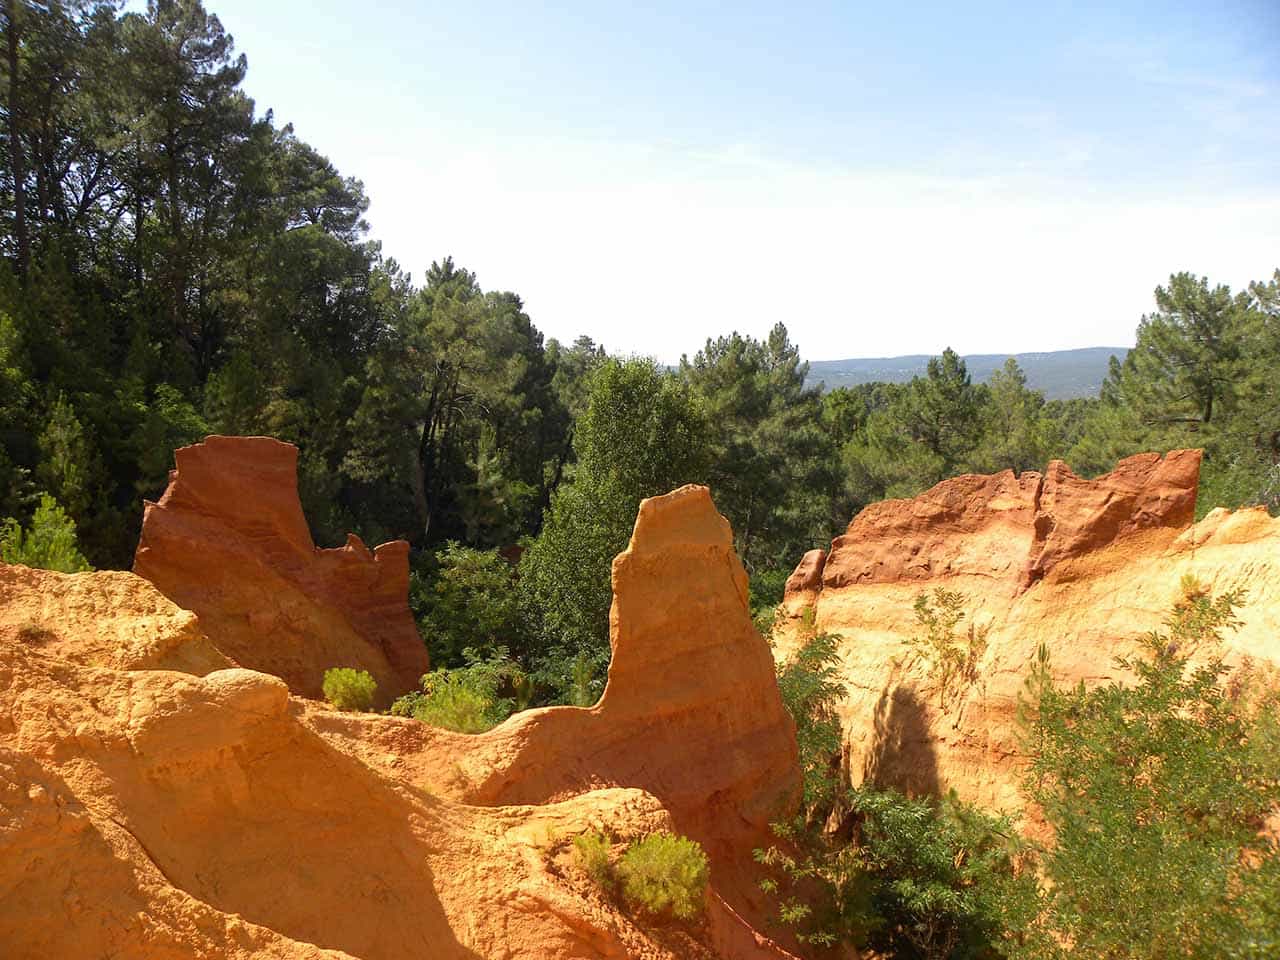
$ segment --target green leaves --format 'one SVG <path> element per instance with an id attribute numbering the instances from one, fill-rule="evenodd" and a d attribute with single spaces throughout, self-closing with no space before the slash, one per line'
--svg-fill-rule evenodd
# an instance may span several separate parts
<path id="1" fill-rule="evenodd" d="M 13 517 L 0 522 L 0 556 L 5 562 L 67 573 L 86 571 L 91 569 L 85 557 L 81 554 L 77 543 L 75 523 L 50 495 L 43 494 L 29 526 L 26 530 Z"/>
<path id="2" fill-rule="evenodd" d="M 1238 676 L 1230 680 L 1216 649 L 1223 630 L 1235 627 L 1239 593 L 1212 597 L 1195 581 L 1184 581 L 1183 594 L 1166 622 L 1166 629 L 1143 638 L 1141 655 L 1117 661 L 1136 676 L 1135 684 L 1061 690 L 1041 683 L 1026 742 L 1035 747 L 1026 783 L 1028 796 L 1040 805 L 1056 840 L 1044 858 L 1051 889 L 1048 915 L 1053 928 L 1086 955 L 1114 957 L 1261 957 L 1280 940 L 1280 913 L 1275 882 L 1280 851 L 1260 828 L 1280 807 L 1280 752 L 1276 748 L 1277 693 Z"/>
<path id="3" fill-rule="evenodd" d="M 525 553 L 520 565 L 520 593 L 528 621 L 541 646 L 535 665 L 539 679 L 579 701 L 595 701 L 609 661 L 608 614 L 612 598 L 610 573 L 613 557 L 627 546 L 640 500 L 704 478 L 706 468 L 705 421 L 702 409 L 685 384 L 647 360 L 608 360 L 599 363 L 591 374 L 586 407 L 577 424 L 573 441 L 578 463 L 571 482 L 558 488 L 545 516 L 542 532 Z M 584 672 L 594 677 L 589 695 L 578 681 Z"/>
<path id="4" fill-rule="evenodd" d="M 339 709 L 346 711 L 368 711 L 372 706 L 376 693 L 376 682 L 368 671 L 345 667 L 334 667 L 326 670 L 323 677 L 322 691 L 327 701 Z"/>
<path id="5" fill-rule="evenodd" d="M 966 599 L 963 594 L 938 587 L 931 595 L 921 593 L 916 597 L 913 607 L 917 623 L 926 632 L 922 635 L 914 635 L 904 641 L 911 650 L 927 662 L 929 679 L 938 687 L 940 704 L 943 709 L 978 678 L 977 665 L 986 648 L 986 637 L 989 627 L 979 628 L 972 621 L 958 637 L 955 630 L 966 617 L 963 607 Z"/>

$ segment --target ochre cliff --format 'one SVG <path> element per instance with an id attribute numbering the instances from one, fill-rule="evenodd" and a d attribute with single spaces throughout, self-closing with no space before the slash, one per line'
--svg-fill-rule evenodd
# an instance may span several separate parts
<path id="1" fill-rule="evenodd" d="M 178 605 L 197 614 L 216 647 L 241 666 L 280 676 L 294 693 L 319 697 L 324 670 L 341 665 L 368 670 L 377 681 L 382 704 L 413 687 L 428 668 L 428 656 L 407 606 L 409 545 L 404 541 L 386 542 L 371 552 L 354 533 L 341 548 L 318 549 L 313 541 L 297 495 L 297 448 L 269 437 L 209 437 L 202 443 L 178 449 L 168 489 L 157 503 L 147 503 L 133 568 Z"/>
<path id="2" fill-rule="evenodd" d="M 943 792 L 951 788 L 984 806 L 1019 809 L 1020 758 L 1015 721 L 1017 698 L 1039 644 L 1046 643 L 1057 682 L 1095 684 L 1119 677 L 1113 657 L 1136 652 L 1139 636 L 1161 625 L 1188 574 L 1216 593 L 1245 589 L 1241 630 L 1226 637 L 1226 660 L 1236 666 L 1249 659 L 1262 667 L 1280 661 L 1280 525 L 1262 510 L 1216 511 L 1192 527 L 1200 456 L 1196 450 L 1128 457 L 1110 474 L 1091 481 L 1076 477 L 1060 460 L 1038 473 L 961 476 L 939 484 L 915 499 L 880 502 L 863 510 L 825 556 L 818 550 L 806 556 L 789 582 L 778 633 L 784 654 L 812 628 L 839 634 L 846 698 L 842 712 L 850 774 L 855 783 L 867 779 L 916 792 Z M 909 655 L 903 641 L 923 632 L 914 617 L 913 600 L 940 587 L 963 594 L 966 621 L 988 632 L 976 679 L 943 707 L 921 661 Z"/>
<path id="3" fill-rule="evenodd" d="M 217 634 L 232 614 L 216 613 L 213 626 L 169 601 L 141 577 L 126 573 L 56 574 L 0 565 L 0 940 L 5 958 L 321 957 L 545 960 L 632 957 L 647 960 L 750 960 L 788 956 L 750 927 L 750 844 L 793 797 L 798 776 L 792 727 L 780 704 L 767 647 L 750 626 L 744 574 L 732 551 L 730 532 L 702 487 L 644 502 L 630 547 L 614 562 L 613 657 L 606 694 L 597 707 L 530 710 L 485 735 L 467 737 L 390 716 L 343 714 L 297 695 L 267 665 L 297 666 L 298 658 L 272 659 L 281 619 L 243 623 L 237 636 L 258 643 L 260 672 L 249 670 Z M 360 583 L 379 591 L 378 579 L 329 580 L 298 526 L 276 471 L 255 521 L 229 519 L 176 480 L 165 500 L 150 509 L 148 548 L 165 550 L 223 530 L 212 560 L 253 562 L 253 571 L 288 594 L 290 624 L 331 624 L 384 601 L 359 595 Z M 705 919 L 688 927 L 647 921 L 600 894 L 569 865 L 572 836 L 601 825 L 625 836 L 669 828 L 693 834 L 705 843 L 714 863 Z M 253 493 L 240 478 L 199 477 L 194 490 Z M 215 570 L 214 582 L 252 598 L 237 576 Z M 176 594 L 183 590 L 175 562 L 159 564 Z M 310 594 L 299 585 L 334 585 L 338 599 Z M 332 635 L 379 650 L 350 628 Z M 257 556 L 235 542 L 240 534 L 256 534 Z M 207 602 L 218 594 L 206 584 L 193 594 Z M 179 457 L 179 476 L 193 466 L 189 452 Z M 280 555 L 286 574 L 265 562 Z"/>

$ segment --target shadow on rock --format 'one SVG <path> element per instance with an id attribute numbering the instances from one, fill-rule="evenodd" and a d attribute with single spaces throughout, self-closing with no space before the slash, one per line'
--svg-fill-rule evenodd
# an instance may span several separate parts
<path id="1" fill-rule="evenodd" d="M 874 712 L 873 741 L 863 760 L 863 781 L 879 788 L 891 787 L 913 796 L 940 794 L 940 784 L 934 742 L 929 729 L 929 706 L 912 684 L 900 684 L 892 677 L 881 694 Z"/>

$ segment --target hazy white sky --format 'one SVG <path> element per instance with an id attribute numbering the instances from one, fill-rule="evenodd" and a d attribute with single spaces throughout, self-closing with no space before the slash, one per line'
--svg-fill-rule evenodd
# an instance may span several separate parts
<path id="1" fill-rule="evenodd" d="M 206 0 L 249 59 L 247 92 L 367 187 L 373 236 L 414 276 L 445 254 L 477 273 L 484 288 L 515 290 L 541 331 L 566 341 L 584 332 L 615 351 L 647 353 L 669 362 L 732 329 L 759 336 L 781 319 L 809 359 L 939 352 L 1012 352 L 1128 343 L 1157 283 L 1184 268 L 1236 287 L 1280 267 L 1280 5 L 1271 0 L 1087 4 L 656 4 L 646 5 L 474 3 Z"/>

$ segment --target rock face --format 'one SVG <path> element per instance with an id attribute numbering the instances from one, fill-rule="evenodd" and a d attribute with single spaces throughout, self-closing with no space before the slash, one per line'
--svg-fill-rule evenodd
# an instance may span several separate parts
<path id="1" fill-rule="evenodd" d="M 158 503 L 147 503 L 133 569 L 178 605 L 195 613 L 218 648 L 239 665 L 280 676 L 294 693 L 318 698 L 325 669 L 341 665 L 367 670 L 375 677 L 383 704 L 415 686 L 428 667 L 427 653 L 407 606 L 409 545 L 402 540 L 384 544 L 371 552 L 354 533 L 340 549 L 318 549 L 313 541 L 297 495 L 297 447 L 266 437 L 211 437 L 202 443 L 178 449 L 168 488 Z"/>
<path id="2" fill-rule="evenodd" d="M 801 563 L 784 599 L 781 650 L 799 642 L 807 630 L 803 613 L 809 608 L 816 629 L 839 634 L 847 698 L 842 712 L 851 776 L 919 792 L 956 791 L 986 806 L 1011 809 L 1021 806 L 1018 785 L 1021 762 L 1015 727 L 1016 699 L 1040 642 L 1049 647 L 1054 678 L 1063 683 L 1102 683 L 1119 676 L 1113 657 L 1134 652 L 1139 636 L 1161 625 L 1188 574 L 1218 593 L 1241 587 L 1247 592 L 1240 631 L 1227 637 L 1227 661 L 1280 662 L 1280 523 L 1259 510 L 1217 511 L 1192 527 L 1200 456 L 1196 450 L 1128 457 L 1110 474 L 1091 481 L 1078 478 L 1061 462 L 1053 462 L 1044 474 L 964 476 L 943 482 L 913 500 L 886 501 L 866 508 L 833 543 L 816 590 L 809 556 Z M 943 708 L 922 663 L 910 660 L 902 641 L 922 632 L 912 612 L 915 597 L 940 587 L 963 594 L 966 621 L 987 632 L 976 681 Z"/>
<path id="3" fill-rule="evenodd" d="M 745 577 L 705 488 L 689 488 L 643 503 L 630 548 L 614 564 L 613 659 L 606 694 L 594 709 L 553 708 L 522 713 L 487 735 L 459 736 L 395 716 L 343 714 L 295 695 L 277 675 L 224 665 L 205 621 L 177 608 L 142 579 L 127 573 L 60 575 L 0 566 L 0 938 L 6 958 L 387 958 L 554 960 L 631 957 L 652 960 L 765 960 L 790 956 L 750 927 L 750 844 L 770 815 L 783 812 L 798 782 L 793 731 L 780 703 L 768 648 L 749 625 Z M 625 837 L 671 828 L 702 838 L 714 862 L 703 923 L 680 929 L 623 911 L 572 868 L 572 837 L 602 825 Z M 233 539 L 210 536 L 228 525 L 176 480 L 164 502 L 150 509 L 151 548 L 211 541 L 217 560 L 252 557 Z M 282 537 L 288 498 L 267 499 L 256 515 L 263 552 L 280 553 L 300 536 Z M 263 564 L 260 570 L 298 606 L 309 594 Z M 256 635 L 264 665 L 282 632 L 274 627 Z M 239 589 L 240 578 L 216 571 L 214 582 Z M 345 583 L 342 603 L 360 603 Z"/>
<path id="4" fill-rule="evenodd" d="M 417 782 L 433 792 L 482 805 L 543 804 L 602 784 L 640 788 L 656 797 L 668 808 L 678 829 L 702 843 L 712 860 L 713 880 L 734 906 L 755 918 L 761 907 L 749 864 L 751 850 L 766 838 L 768 825 L 798 797 L 799 776 L 794 727 L 780 700 L 770 649 L 753 627 L 749 612 L 746 575 L 734 551 L 729 523 L 716 511 L 706 487 L 690 486 L 642 502 L 629 547 L 613 561 L 612 657 L 605 694 L 593 708 L 554 707 L 525 711 L 488 733 L 465 737 L 406 721 L 390 721 L 371 729 L 368 719 L 314 712 L 315 723 L 326 734 L 394 758 L 399 769 L 415 768 Z"/>

